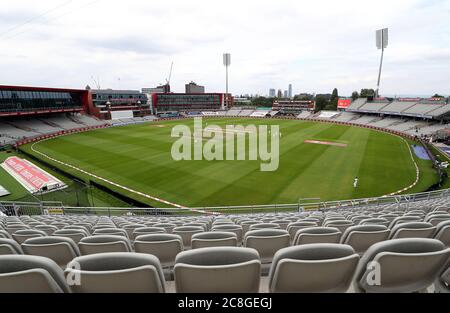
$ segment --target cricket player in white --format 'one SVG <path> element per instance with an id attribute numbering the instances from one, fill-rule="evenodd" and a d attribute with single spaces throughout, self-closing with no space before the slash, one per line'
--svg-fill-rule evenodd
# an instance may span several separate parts
<path id="1" fill-rule="evenodd" d="M 355 177 L 353 185 L 355 189 L 356 187 L 357 189 L 358 183 L 358 177 Z"/>

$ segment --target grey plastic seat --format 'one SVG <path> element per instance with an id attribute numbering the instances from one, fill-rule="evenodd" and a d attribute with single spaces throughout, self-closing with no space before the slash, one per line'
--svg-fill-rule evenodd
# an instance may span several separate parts
<path id="1" fill-rule="evenodd" d="M 0 238 L 0 255 L 17 254 L 23 254 L 23 251 L 21 247 L 15 240 L 7 238 Z"/>
<path id="2" fill-rule="evenodd" d="M 409 238 L 432 238 L 435 232 L 436 227 L 429 223 L 423 222 L 409 222 L 405 223 L 396 224 L 391 230 L 390 239 Z"/>
<path id="3" fill-rule="evenodd" d="M 0 238 L 12 239 L 12 237 L 10 233 L 5 230 L 4 230 L 0 228 Z"/>
<path id="4" fill-rule="evenodd" d="M 291 221 L 283 219 L 277 219 L 275 220 L 271 220 L 270 223 L 274 223 L 279 225 L 280 227 L 280 229 L 282 229 L 286 230 L 288 225 L 292 222 Z"/>
<path id="5" fill-rule="evenodd" d="M 181 226 L 193 226 L 202 227 L 203 229 L 203 231 L 208 231 L 208 227 L 206 223 L 194 222 L 188 222 L 190 223 L 185 223 Z"/>
<path id="6" fill-rule="evenodd" d="M 66 228 L 55 231 L 53 234 L 55 236 L 64 237 L 72 239 L 77 245 L 81 239 L 90 235 L 84 230 L 82 229 L 64 229 Z"/>
<path id="7" fill-rule="evenodd" d="M 51 259 L 61 267 L 63 268 L 74 258 L 81 255 L 76 243 L 72 239 L 65 237 L 51 236 L 46 237 L 40 237 L 27 239 L 21 246 L 25 254 L 46 257 Z"/>
<path id="8" fill-rule="evenodd" d="M 252 230 L 246 233 L 244 239 L 243 246 L 257 250 L 260 256 L 261 263 L 270 263 L 272 260 L 274 255 L 277 251 L 290 245 L 290 238 L 289 234 L 286 230 L 276 229 L 259 229 L 255 230 Z"/>
<path id="9" fill-rule="evenodd" d="M 288 232 L 291 238 L 291 240 L 293 240 L 298 230 L 302 229 L 307 228 L 318 226 L 318 224 L 314 222 L 309 222 L 297 221 L 299 222 L 295 222 L 288 224 L 287 229 Z"/>
<path id="10" fill-rule="evenodd" d="M 78 244 L 80 251 L 81 255 L 85 255 L 92 254 L 110 252 L 131 252 L 132 250 L 131 244 L 129 240 L 125 236 L 107 235 L 98 235 L 96 236 L 91 236 L 82 238 Z"/>
<path id="11" fill-rule="evenodd" d="M 59 229 L 55 226 L 49 225 L 38 225 L 34 227 L 35 229 L 40 230 L 44 232 L 49 236 L 53 235 L 54 232 L 58 230 Z"/>
<path id="12" fill-rule="evenodd" d="M 160 227 L 165 229 L 167 233 L 171 234 L 173 230 L 176 226 L 177 228 L 177 225 L 173 223 L 156 223 L 158 224 L 154 224 L 153 227 Z"/>
<path id="13" fill-rule="evenodd" d="M 198 226 L 180 226 L 178 227 L 173 228 L 172 232 L 173 234 L 177 234 L 181 236 L 183 240 L 183 244 L 185 248 L 185 249 L 189 249 L 191 246 L 191 239 L 193 234 L 205 232 L 203 228 Z"/>
<path id="14" fill-rule="evenodd" d="M 132 239 L 133 231 L 134 233 L 135 229 L 145 227 L 145 225 L 141 224 L 127 224 L 122 227 L 127 233 L 128 234 L 128 238 Z"/>
<path id="15" fill-rule="evenodd" d="M 434 226 L 435 226 L 441 222 L 444 221 L 450 221 L 450 214 L 446 213 L 448 214 L 435 214 L 428 216 L 425 220 L 425 222 L 429 222 L 430 223 Z"/>
<path id="16" fill-rule="evenodd" d="M 208 248 L 201 248 L 182 252 L 177 255 L 174 269 L 176 293 L 234 293 L 259 292 L 260 276 L 260 269 L 261 265 L 257 251 L 253 249 L 236 247 L 212 247 Z"/>
<path id="17" fill-rule="evenodd" d="M 238 243 L 242 242 L 243 236 L 244 233 L 243 228 L 241 225 L 231 224 L 221 224 L 219 225 L 214 225 L 211 230 L 213 231 L 226 232 L 231 232 L 235 233 L 237 237 Z"/>
<path id="18" fill-rule="evenodd" d="M 269 275 L 269 288 L 270 292 L 342 292 L 348 291 L 359 260 L 359 257 L 351 246 L 340 244 L 309 244 L 284 248 L 280 250 L 275 254 Z"/>
<path id="19" fill-rule="evenodd" d="M 293 241 L 293 245 L 297 245 L 315 243 L 339 243 L 340 238 L 342 233 L 336 228 L 332 227 L 313 227 L 301 229 L 297 232 Z"/>
<path id="20" fill-rule="evenodd" d="M 237 236 L 234 232 L 216 231 L 207 232 L 197 233 L 192 236 L 191 241 L 192 245 L 192 249 L 221 246 L 237 246 L 238 242 Z"/>
<path id="21" fill-rule="evenodd" d="M 362 225 L 382 225 L 388 227 L 392 223 L 388 219 L 380 217 L 376 218 L 372 218 L 369 218 L 361 220 L 359 224 Z"/>
<path id="22" fill-rule="evenodd" d="M 24 224 L 19 224 L 17 225 L 9 225 L 5 228 L 7 232 L 11 235 L 18 230 L 29 229 L 31 228 Z"/>
<path id="23" fill-rule="evenodd" d="M 391 222 L 389 227 L 391 230 L 398 224 L 410 222 L 420 222 L 423 220 L 419 217 L 415 216 L 401 216 L 396 218 Z"/>
<path id="24" fill-rule="evenodd" d="M 162 233 L 166 233 L 166 231 L 164 228 L 160 227 L 156 227 L 146 226 L 147 227 L 143 227 L 134 229 L 134 231 L 132 235 L 132 240 L 135 240 L 136 237 L 141 235 L 152 234 Z"/>
<path id="25" fill-rule="evenodd" d="M 165 292 L 165 281 L 160 262 L 157 257 L 148 254 L 138 253 L 132 253 L 115 252 L 111 253 L 102 253 L 77 257 L 70 263 L 65 272 L 67 278 L 79 276 L 79 284 L 70 285 L 74 293 L 102 293 L 106 292 L 117 293 L 160 293 Z"/>
<path id="26" fill-rule="evenodd" d="M 52 260 L 44 257 L 25 255 L 0 255 L 0 293 L 70 293 L 71 291 L 66 282 L 61 268 Z"/>
<path id="27" fill-rule="evenodd" d="M 254 230 L 263 229 L 281 229 L 279 225 L 275 223 L 258 223 L 250 226 L 249 229 L 250 231 Z"/>
<path id="28" fill-rule="evenodd" d="M 362 257 L 354 277 L 353 284 L 355 291 L 360 292 L 415 292 L 422 291 L 432 284 L 441 272 L 448 261 L 450 254 L 450 248 L 445 249 L 444 245 L 439 240 L 424 238 L 406 238 L 402 239 L 394 239 L 376 243 L 370 247 Z"/>
<path id="29" fill-rule="evenodd" d="M 375 243 L 389 239 L 390 232 L 385 225 L 375 225 L 368 224 L 370 225 L 357 225 L 347 228 L 341 238 L 340 243 L 350 245 L 355 251 L 355 252 L 361 255 L 372 245 Z"/>
<path id="30" fill-rule="evenodd" d="M 436 231 L 434 237 L 436 239 L 441 241 L 446 247 L 450 247 L 450 221 L 441 221 L 436 227 Z"/>
<path id="31" fill-rule="evenodd" d="M 251 226 L 256 224 L 260 224 L 260 222 L 259 221 L 251 220 L 245 220 L 247 221 L 243 221 L 239 224 L 242 226 L 243 230 L 243 234 L 244 234 L 248 231 L 249 231 Z"/>
<path id="32" fill-rule="evenodd" d="M 31 229 L 23 229 L 17 231 L 12 234 L 13 239 L 17 241 L 20 244 L 27 240 L 27 239 L 39 237 L 45 237 L 48 235 L 44 232 L 39 230 Z"/>
<path id="33" fill-rule="evenodd" d="M 355 225 L 354 224 L 352 221 L 346 220 L 334 220 L 330 221 L 324 222 L 323 226 L 326 227 L 332 227 L 336 228 L 342 233 L 348 228 L 351 226 Z"/>
<path id="34" fill-rule="evenodd" d="M 159 233 L 157 234 L 153 234 L 141 235 L 136 238 L 134 244 L 135 251 L 139 253 L 145 253 L 155 255 L 160 260 L 162 267 L 172 267 L 174 264 L 176 255 L 182 251 L 183 251 L 183 242 L 181 236 L 175 234 Z"/>
<path id="35" fill-rule="evenodd" d="M 126 230 L 118 228 L 114 228 L 108 227 L 109 228 L 104 228 L 96 229 L 94 230 L 92 235 L 94 236 L 101 235 L 109 235 L 122 236 L 128 238 L 129 238 L 128 233 Z"/>
<path id="36" fill-rule="evenodd" d="M 450 264 L 444 269 L 443 273 L 438 276 L 434 283 L 436 293 L 450 293 Z"/>

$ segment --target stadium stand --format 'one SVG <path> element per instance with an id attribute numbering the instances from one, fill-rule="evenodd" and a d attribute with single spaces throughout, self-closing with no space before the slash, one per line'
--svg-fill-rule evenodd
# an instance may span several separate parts
<path id="1" fill-rule="evenodd" d="M 416 102 L 398 101 L 393 101 L 393 102 L 387 105 L 381 110 L 378 112 L 385 113 L 393 114 L 397 115 L 401 115 L 401 113 L 410 108 L 416 104 Z"/>
<path id="2" fill-rule="evenodd" d="M 422 292 L 449 292 L 448 277 L 450 250 L 450 196 L 443 194 L 439 197 L 420 200 L 381 204 L 357 204 L 347 207 L 341 206 L 320 211 L 209 215 L 131 215 L 109 216 L 68 214 L 64 215 L 40 215 L 0 216 L 0 255 L 0 292 L 32 291 L 37 292 Z M 378 261 L 384 274 L 381 279 L 381 284 L 373 285 L 366 279 L 371 261 Z M 85 284 L 69 286 L 63 276 L 80 273 Z M 67 236 L 78 235 L 77 241 Z M 106 283 L 120 280 L 121 284 Z"/>
<path id="3" fill-rule="evenodd" d="M 358 98 L 350 104 L 350 105 L 347 109 L 348 111 L 357 110 L 365 104 L 366 104 L 367 100 L 366 98 Z"/>

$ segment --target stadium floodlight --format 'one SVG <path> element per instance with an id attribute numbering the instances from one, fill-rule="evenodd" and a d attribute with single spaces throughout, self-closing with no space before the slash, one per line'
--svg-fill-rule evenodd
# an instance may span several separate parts
<path id="1" fill-rule="evenodd" d="M 228 108 L 228 67 L 230 66 L 231 62 L 231 54 L 229 53 L 224 53 L 223 56 L 223 63 L 226 68 L 226 95 L 225 97 L 226 105 Z"/>
<path id="2" fill-rule="evenodd" d="M 381 74 L 383 59 L 384 53 L 384 49 L 387 47 L 388 43 L 388 28 L 384 28 L 376 31 L 376 44 L 377 48 L 382 50 L 378 76 L 377 85 L 377 87 L 375 95 L 377 98 L 379 95 L 379 90 Z"/>

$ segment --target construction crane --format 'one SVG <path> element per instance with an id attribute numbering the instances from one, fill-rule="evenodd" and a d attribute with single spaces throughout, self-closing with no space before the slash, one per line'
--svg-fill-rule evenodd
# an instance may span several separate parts
<path id="1" fill-rule="evenodd" d="M 167 79 L 166 80 L 165 91 L 163 92 L 170 92 L 170 81 L 172 73 L 173 65 L 173 60 L 170 67 L 169 75 Z"/>

